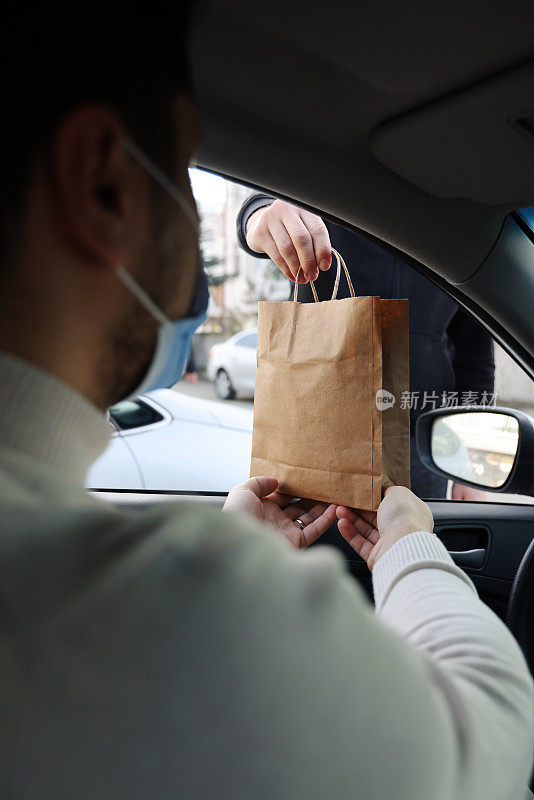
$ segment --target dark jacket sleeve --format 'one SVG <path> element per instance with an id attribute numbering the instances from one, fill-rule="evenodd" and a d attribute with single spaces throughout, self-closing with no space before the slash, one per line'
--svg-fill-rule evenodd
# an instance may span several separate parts
<path id="1" fill-rule="evenodd" d="M 452 344 L 453 348 L 452 364 L 456 381 L 456 390 L 460 393 L 473 391 L 481 395 L 484 391 L 493 395 L 495 366 L 493 341 L 491 336 L 473 316 L 463 308 L 459 308 L 449 323 L 447 333 Z"/>
<path id="2" fill-rule="evenodd" d="M 268 258 L 268 254 L 255 252 L 247 245 L 246 238 L 246 226 L 251 215 L 260 208 L 271 205 L 274 201 L 274 198 L 266 194 L 257 192 L 248 197 L 244 202 L 237 216 L 236 222 L 237 236 L 238 242 L 240 246 L 244 251 L 253 256 L 259 258 Z"/>

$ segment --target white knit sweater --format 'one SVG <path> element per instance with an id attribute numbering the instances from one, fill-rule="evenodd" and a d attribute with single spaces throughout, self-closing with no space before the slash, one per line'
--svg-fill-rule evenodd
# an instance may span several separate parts
<path id="1" fill-rule="evenodd" d="M 470 579 L 456 567 L 436 536 L 420 532 L 403 538 L 380 559 L 373 572 L 376 614 L 334 550 L 324 547 L 296 553 L 272 531 L 251 520 L 178 504 L 145 513 L 119 512 L 87 496 L 82 486 L 89 464 L 105 449 L 110 433 L 105 419 L 80 396 L 45 373 L 7 355 L 0 357 L 0 796 L 11 800 L 42 799 L 181 798 L 293 800 L 519 800 L 524 797 L 533 753 L 533 686 L 521 653 L 505 626 L 478 598 Z"/>

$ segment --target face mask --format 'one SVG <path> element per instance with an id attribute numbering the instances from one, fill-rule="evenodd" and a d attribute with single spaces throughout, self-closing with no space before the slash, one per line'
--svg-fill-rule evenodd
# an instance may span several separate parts
<path id="1" fill-rule="evenodd" d="M 206 312 L 209 298 L 207 280 L 204 270 L 199 267 L 192 303 L 186 317 L 176 321 L 170 321 L 132 276 L 122 267 L 117 267 L 115 271 L 118 278 L 154 318 L 159 324 L 156 345 L 152 359 L 145 375 L 139 384 L 125 399 L 130 399 L 154 389 L 170 387 L 182 377 L 191 352 L 193 333 L 206 318 Z M 198 236 L 199 220 L 194 208 L 174 183 L 130 140 L 125 140 L 125 147 L 133 157 L 158 184 L 164 188 L 183 210 L 191 221 Z"/>

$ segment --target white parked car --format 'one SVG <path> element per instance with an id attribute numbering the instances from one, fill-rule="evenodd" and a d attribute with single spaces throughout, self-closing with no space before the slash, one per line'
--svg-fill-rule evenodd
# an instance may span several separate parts
<path id="1" fill-rule="evenodd" d="M 225 400 L 233 399 L 237 396 L 250 398 L 254 396 L 256 365 L 257 329 L 249 329 L 236 334 L 224 343 L 216 344 L 210 349 L 207 368 L 207 373 L 209 380 L 213 381 L 217 396 Z"/>
<path id="2" fill-rule="evenodd" d="M 226 492 L 249 477 L 253 414 L 251 410 L 223 405 L 217 402 L 190 397 L 171 389 L 153 390 L 131 401 L 123 401 L 110 409 L 110 418 L 115 429 L 109 447 L 90 469 L 86 487 L 94 489 L 129 489 L 168 490 L 182 492 Z"/>

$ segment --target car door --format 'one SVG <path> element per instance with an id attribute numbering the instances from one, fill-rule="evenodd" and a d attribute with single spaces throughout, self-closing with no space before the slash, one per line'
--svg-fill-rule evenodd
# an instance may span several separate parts
<path id="1" fill-rule="evenodd" d="M 113 488 L 120 490 L 141 490 L 145 488 L 143 476 L 135 457 L 127 441 L 121 435 L 117 430 L 112 436 L 110 443 L 103 454 L 94 462 L 89 470 L 86 481 L 87 487 L 96 490 Z"/>
<path id="2" fill-rule="evenodd" d="M 114 417 L 119 419 L 123 426 L 122 434 L 143 475 L 144 488 L 150 491 L 207 492 L 225 492 L 248 478 L 251 452 L 252 418 L 251 411 L 187 395 L 171 389 L 153 390 L 135 401 L 128 401 L 129 406 L 136 405 L 141 409 L 127 417 L 125 413 L 118 415 L 115 406 Z"/>
<path id="3" fill-rule="evenodd" d="M 110 443 L 104 452 L 90 468 L 86 481 L 86 486 L 98 490 L 114 489 L 123 490 L 142 490 L 146 488 L 145 478 L 141 464 L 132 446 L 131 436 L 142 430 L 153 430 L 168 422 L 169 416 L 164 409 L 138 398 L 134 400 L 129 400 L 118 403 L 109 410 L 110 420 L 114 430 Z"/>

